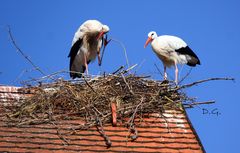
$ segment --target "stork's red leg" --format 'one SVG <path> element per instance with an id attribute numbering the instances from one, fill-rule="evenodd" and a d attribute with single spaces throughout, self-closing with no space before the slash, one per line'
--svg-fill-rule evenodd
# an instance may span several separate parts
<path id="1" fill-rule="evenodd" d="M 164 80 L 167 80 L 167 76 L 166 67 L 164 64 Z"/>
<path id="2" fill-rule="evenodd" d="M 175 65 L 175 83 L 178 84 L 178 68 L 176 62 Z"/>
<path id="3" fill-rule="evenodd" d="M 88 76 L 88 67 L 86 55 L 84 53 L 84 64 L 86 69 L 86 73 Z"/>

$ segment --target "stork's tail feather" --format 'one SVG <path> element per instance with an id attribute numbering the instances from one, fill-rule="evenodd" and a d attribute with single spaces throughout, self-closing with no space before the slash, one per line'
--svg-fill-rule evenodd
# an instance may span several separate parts
<path id="1" fill-rule="evenodd" d="M 82 78 L 82 74 L 72 72 L 71 71 L 70 76 L 72 79 L 78 78 Z"/>
<path id="2" fill-rule="evenodd" d="M 199 66 L 201 64 L 199 59 L 195 57 L 190 57 L 188 60 L 187 65 L 190 66 L 194 67 L 198 64 Z"/>
<path id="3" fill-rule="evenodd" d="M 71 69 L 70 76 L 72 79 L 78 78 L 82 78 L 83 76 L 84 71 L 85 73 L 86 67 L 84 66 L 82 66 L 79 72 L 76 72 L 72 70 Z"/>
<path id="4" fill-rule="evenodd" d="M 187 60 L 187 65 L 194 67 L 198 64 L 200 65 L 200 61 L 196 54 L 194 53 L 190 47 L 186 46 L 187 47 L 183 47 L 181 48 L 176 50 L 177 53 L 178 51 L 178 53 L 186 56 Z"/>

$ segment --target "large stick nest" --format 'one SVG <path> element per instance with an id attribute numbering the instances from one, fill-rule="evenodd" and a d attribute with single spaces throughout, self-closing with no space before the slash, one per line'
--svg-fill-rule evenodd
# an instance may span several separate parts
<path id="1" fill-rule="evenodd" d="M 185 95 L 174 88 L 170 86 L 168 82 L 160 82 L 133 75 L 124 76 L 122 73 L 118 75 L 113 75 L 101 76 L 90 79 L 84 78 L 74 82 L 64 81 L 60 81 L 33 88 L 35 93 L 34 95 L 23 100 L 21 104 L 14 109 L 13 113 L 9 114 L 10 119 L 19 124 L 35 124 L 59 119 L 70 118 L 74 116 L 82 117 L 86 120 L 86 125 L 95 125 L 96 117 L 100 118 L 103 124 L 111 122 L 111 109 L 110 107 L 111 103 L 116 103 L 117 107 L 118 121 L 124 121 L 121 119 L 131 117 L 132 115 L 148 113 L 162 113 L 164 110 L 169 109 L 181 110 L 182 102 L 188 99 Z"/>
<path id="2" fill-rule="evenodd" d="M 112 112 L 111 107 L 114 103 L 117 107 L 116 113 L 117 115 L 117 121 L 121 123 L 127 127 L 129 132 L 129 136 L 133 141 L 138 138 L 137 126 L 134 122 L 135 118 L 142 118 L 145 113 L 149 114 L 156 113 L 164 117 L 162 113 L 166 110 L 183 110 L 183 105 L 191 108 L 193 105 L 213 103 L 212 101 L 208 102 L 196 103 L 194 98 L 187 97 L 181 90 L 203 82 L 214 80 L 235 80 L 232 78 L 212 78 L 195 82 L 181 86 L 177 86 L 166 81 L 162 81 L 164 82 L 148 79 L 145 77 L 136 76 L 131 74 L 127 75 L 123 71 L 115 75 L 100 76 L 92 78 L 85 78 L 75 81 L 66 81 L 62 80 L 51 83 L 44 84 L 38 87 L 34 87 L 26 88 L 26 90 L 34 91 L 33 95 L 20 101 L 14 108 L 8 116 L 9 120 L 9 125 L 17 126 L 29 124 L 34 124 L 49 123 L 55 125 L 55 121 L 59 121 L 65 119 L 71 119 L 80 118 L 84 120 L 85 124 L 80 123 L 78 127 L 73 128 L 74 131 L 78 130 L 87 129 L 92 126 L 96 126 L 98 131 L 104 139 L 107 147 L 111 147 L 111 141 L 104 131 L 104 124 L 112 122 Z M 59 136 L 67 145 L 69 143 L 58 131 Z"/>

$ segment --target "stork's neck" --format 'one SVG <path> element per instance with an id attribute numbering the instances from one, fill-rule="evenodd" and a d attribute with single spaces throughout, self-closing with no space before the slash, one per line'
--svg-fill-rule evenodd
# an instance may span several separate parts
<path id="1" fill-rule="evenodd" d="M 157 39 L 153 39 L 151 43 L 151 46 L 154 51 L 158 50 L 157 47 L 158 49 L 159 45 L 157 41 Z"/>
<path id="2" fill-rule="evenodd" d="M 155 37 L 151 42 L 151 46 L 155 45 L 157 41 L 156 41 Z"/>

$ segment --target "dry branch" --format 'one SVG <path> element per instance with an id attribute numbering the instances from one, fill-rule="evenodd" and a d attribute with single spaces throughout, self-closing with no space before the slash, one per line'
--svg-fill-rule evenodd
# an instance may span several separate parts
<path id="1" fill-rule="evenodd" d="M 111 147 L 112 144 L 110 139 L 109 138 L 106 134 L 103 128 L 102 122 L 96 114 L 96 124 L 98 131 L 104 139 L 106 144 L 107 148 Z"/>
<path id="2" fill-rule="evenodd" d="M 136 128 L 135 129 L 134 121 L 136 117 L 136 114 L 139 110 L 138 109 L 142 104 L 144 100 L 144 97 L 142 97 L 141 100 L 134 110 L 134 111 L 128 122 L 127 126 L 129 127 L 129 137 L 132 133 L 133 135 L 131 137 L 132 141 L 136 140 L 138 137 L 138 132 Z"/>
<path id="3" fill-rule="evenodd" d="M 154 63 L 154 65 L 161 76 L 164 76 L 160 69 L 158 67 L 156 63 Z"/>
<path id="4" fill-rule="evenodd" d="M 216 102 L 213 100 L 209 101 L 202 102 L 198 102 L 186 103 L 182 105 L 185 106 L 185 108 L 193 108 L 193 106 L 201 105 L 206 104 L 212 104 Z"/>
<path id="5" fill-rule="evenodd" d="M 126 49 L 123 43 L 120 41 L 114 38 L 109 39 L 112 40 L 114 42 L 118 43 L 123 49 L 126 62 L 126 63 L 129 69 L 129 62 Z"/>
<path id="6" fill-rule="evenodd" d="M 189 84 L 183 85 L 177 88 L 177 90 L 191 87 L 198 84 L 210 81 L 219 80 L 228 80 L 233 81 L 236 79 L 232 78 L 226 78 L 228 77 L 224 78 L 210 78 L 202 80 L 197 81 Z"/>
<path id="7" fill-rule="evenodd" d="M 12 43 L 16 49 L 29 63 L 38 71 L 43 75 L 46 76 L 46 73 L 43 72 L 40 68 L 41 67 L 39 67 L 35 64 L 34 63 L 20 48 L 17 44 L 12 34 L 10 26 L 8 26 L 8 33 Z M 54 80 L 52 77 L 48 77 L 53 80 Z"/>
<path id="8" fill-rule="evenodd" d="M 125 67 L 123 66 L 121 66 L 111 74 L 116 74 L 117 73 Z"/>
<path id="9" fill-rule="evenodd" d="M 178 83 L 178 84 L 182 84 L 180 83 L 182 82 L 191 74 L 192 68 L 190 68 L 188 72 Z"/>

